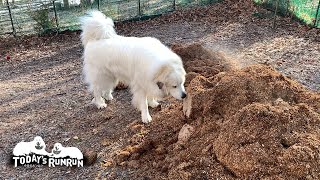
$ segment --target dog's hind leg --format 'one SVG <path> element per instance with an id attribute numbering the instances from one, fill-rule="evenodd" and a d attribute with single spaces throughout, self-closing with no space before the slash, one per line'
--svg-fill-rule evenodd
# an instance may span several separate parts
<path id="1" fill-rule="evenodd" d="M 105 81 L 106 83 L 104 84 L 103 91 L 103 95 L 102 95 L 104 99 L 109 100 L 113 100 L 113 98 L 112 93 L 114 88 L 117 84 L 118 83 L 117 79 L 111 76 L 108 76 L 107 80 Z"/>
<path id="2" fill-rule="evenodd" d="M 105 99 L 108 100 L 114 99 L 113 98 L 111 93 L 115 83 L 115 79 L 111 76 L 108 76 L 108 74 L 101 74 L 95 77 L 97 78 L 94 81 L 93 88 L 93 92 L 94 98 L 92 101 L 99 109 L 104 108 L 108 105 L 105 103 Z"/>
<path id="3" fill-rule="evenodd" d="M 105 108 L 108 105 L 105 102 L 104 98 L 102 98 L 103 93 L 101 87 L 97 86 L 98 87 L 94 87 L 93 92 L 94 97 L 92 101 L 92 103 L 94 103 L 97 107 L 99 109 Z"/>
<path id="4" fill-rule="evenodd" d="M 148 106 L 147 98 L 146 94 L 140 91 L 137 91 L 133 96 L 133 103 L 141 112 L 142 122 L 144 123 L 148 123 L 152 121 L 152 119 L 149 113 Z"/>
<path id="5" fill-rule="evenodd" d="M 153 108 L 157 107 L 159 104 L 154 98 L 150 97 L 147 98 L 148 103 L 148 107 L 149 106 Z"/>
<path id="6" fill-rule="evenodd" d="M 98 68 L 90 64 L 85 63 L 84 65 L 83 72 L 85 76 L 85 80 L 87 84 L 88 82 L 89 87 L 89 91 L 93 92 L 94 99 L 93 97 L 92 102 L 92 103 L 96 105 L 98 109 L 104 108 L 107 106 L 104 99 L 102 97 L 102 92 L 103 90 L 101 82 L 102 84 L 103 82 L 103 74 L 99 73 L 102 71 Z"/>

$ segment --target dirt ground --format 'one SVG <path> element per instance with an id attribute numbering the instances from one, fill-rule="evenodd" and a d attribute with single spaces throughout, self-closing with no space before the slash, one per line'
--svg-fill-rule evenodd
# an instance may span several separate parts
<path id="1" fill-rule="evenodd" d="M 72 32 L 46 37 L 25 37 L 20 39 L 4 38 L 0 39 L 0 100 L 0 137 L 0 179 L 30 178 L 35 179 L 99 178 L 116 179 L 195 179 L 268 178 L 297 178 L 318 179 L 320 174 L 319 165 L 320 139 L 319 135 L 320 83 L 320 30 L 309 28 L 289 18 L 278 17 L 276 29 L 272 29 L 272 20 L 269 16 L 271 12 L 255 7 L 249 0 L 232 3 L 228 1 L 210 6 L 181 10 L 148 21 L 119 23 L 115 25 L 119 34 L 130 36 L 154 36 L 173 48 L 183 59 L 188 73 L 186 85 L 191 97 L 184 103 L 169 99 L 161 103 L 161 107 L 150 110 L 154 121 L 146 126 L 140 122 L 140 113 L 130 105 L 131 96 L 127 89 L 116 90 L 113 95 L 115 100 L 108 102 L 107 109 L 99 110 L 90 104 L 92 96 L 87 92 L 81 76 L 82 50 L 78 32 Z M 84 152 L 93 150 L 99 156 L 93 165 L 82 168 L 29 168 L 21 167 L 15 168 L 7 164 L 14 145 L 23 140 L 30 142 L 35 135 L 41 135 L 46 143 L 48 152 L 56 141 L 64 145 L 77 147 Z M 184 142 L 179 135 L 179 131 L 186 124 L 190 124 L 190 135 Z M 199 43 L 191 46 L 184 45 L 193 42 Z M 189 117 L 184 116 L 183 111 L 190 113 Z M 250 66 L 257 63 L 264 64 Z M 279 70 L 283 75 L 274 70 Z"/>

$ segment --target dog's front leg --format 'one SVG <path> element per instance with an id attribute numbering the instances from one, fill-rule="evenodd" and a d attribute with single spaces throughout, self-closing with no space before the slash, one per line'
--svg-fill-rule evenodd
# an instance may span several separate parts
<path id="1" fill-rule="evenodd" d="M 137 93 L 136 93 L 133 98 L 133 103 L 141 112 L 142 121 L 143 123 L 147 123 L 151 122 L 152 119 L 149 113 L 148 107 L 148 103 L 146 94 L 141 92 Z"/>
<path id="2" fill-rule="evenodd" d="M 155 99 L 155 98 L 148 97 L 147 99 L 148 103 L 148 107 L 149 106 L 153 108 L 156 108 L 159 104 Z"/>
<path id="3" fill-rule="evenodd" d="M 108 91 L 104 91 L 103 94 L 103 98 L 107 100 L 113 100 L 112 91 L 113 90 L 106 90 Z"/>
<path id="4" fill-rule="evenodd" d="M 148 123 L 152 121 L 152 119 L 149 113 L 147 99 L 147 97 L 145 97 L 141 102 L 141 110 L 142 122 L 144 123 Z"/>

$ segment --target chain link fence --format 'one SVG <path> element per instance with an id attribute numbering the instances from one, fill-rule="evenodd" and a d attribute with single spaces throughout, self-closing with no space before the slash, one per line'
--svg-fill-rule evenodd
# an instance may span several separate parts
<path id="1" fill-rule="evenodd" d="M 15 36 L 38 33 L 41 34 L 55 31 L 72 30 L 79 30 L 79 17 L 84 15 L 89 9 L 98 9 L 107 15 L 111 17 L 116 21 L 120 21 L 153 16 L 173 11 L 178 7 L 182 7 L 209 4 L 220 0 L 1 0 L 0 9 L 0 35 L 11 34 Z"/>
<path id="2" fill-rule="evenodd" d="M 263 6 L 269 9 L 275 10 L 280 14 L 286 16 L 294 16 L 298 19 L 311 26 L 320 28 L 320 0 L 253 0 L 254 2 Z"/>
<path id="3" fill-rule="evenodd" d="M 0 0 L 0 35 L 10 34 L 14 35 L 39 34 L 55 31 L 72 30 L 79 30 L 79 17 L 84 15 L 89 9 L 98 9 L 107 15 L 111 17 L 116 21 L 120 21 L 153 16 L 166 13 L 182 7 L 204 5 L 220 1 L 222 0 Z M 320 27 L 320 13 L 319 9 L 320 4 L 320 0 L 252 0 L 256 3 L 261 4 L 274 10 L 277 9 L 283 14 L 289 14 L 294 15 L 304 21 L 305 23 L 315 27 Z"/>

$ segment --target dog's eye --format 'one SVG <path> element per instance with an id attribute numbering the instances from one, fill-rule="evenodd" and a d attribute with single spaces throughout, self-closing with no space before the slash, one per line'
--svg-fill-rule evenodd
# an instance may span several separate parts
<path id="1" fill-rule="evenodd" d="M 177 86 L 172 86 L 173 88 L 177 88 Z"/>

